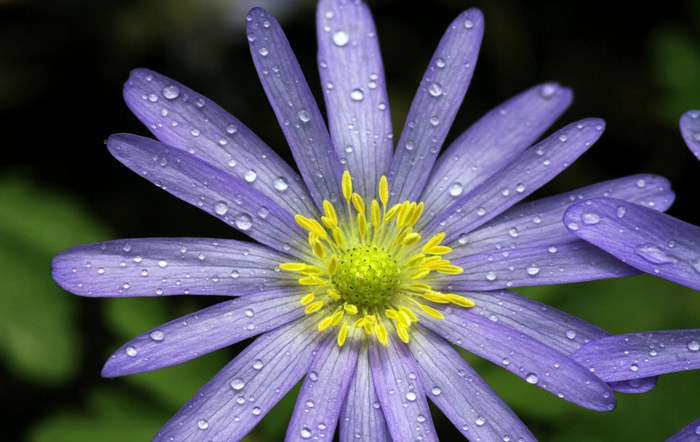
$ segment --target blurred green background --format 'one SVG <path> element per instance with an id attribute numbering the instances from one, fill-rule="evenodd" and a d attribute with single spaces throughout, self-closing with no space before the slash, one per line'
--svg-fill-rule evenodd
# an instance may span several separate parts
<path id="1" fill-rule="evenodd" d="M 176 79 L 217 101 L 288 158 L 286 144 L 255 75 L 243 28 L 248 8 L 265 6 L 279 18 L 320 102 L 315 56 L 314 0 L 156 0 L 107 2 L 91 0 L 0 0 L 0 240 L 0 390 L 4 404 L 0 419 L 0 440 L 57 441 L 113 441 L 146 440 L 242 347 L 228 348 L 182 365 L 151 373 L 110 380 L 98 376 L 104 360 L 126 340 L 163 322 L 217 301 L 177 297 L 153 299 L 81 299 L 59 289 L 49 277 L 49 261 L 56 252 L 80 243 L 128 237 L 163 236 L 239 237 L 231 228 L 148 184 L 113 159 L 104 147 L 104 140 L 114 132 L 148 133 L 122 103 L 121 88 L 131 68 L 148 67 Z M 535 84 L 553 80 L 574 88 L 575 102 L 560 123 L 595 115 L 608 121 L 605 135 L 586 155 L 534 196 L 557 193 L 615 177 L 642 172 L 658 173 L 671 179 L 678 196 L 670 214 L 700 225 L 697 176 L 700 166 L 681 142 L 676 121 L 685 110 L 700 108 L 700 1 L 688 0 L 627 9 L 615 2 L 587 1 L 514 2 L 507 0 L 370 0 L 384 57 L 394 128 L 398 136 L 416 87 L 445 27 L 462 10 L 475 5 L 485 12 L 486 30 L 477 70 L 448 142 L 478 117 L 511 96 Z M 471 357 L 473 364 L 543 441 L 661 441 L 700 416 L 700 371 L 663 376 L 655 390 L 645 395 L 618 395 L 618 409 L 609 413 L 590 412 L 558 399 L 488 363 Z M 651 276 L 519 291 L 617 333 L 645 330 L 700 327 L 700 294 Z M 280 440 L 295 401 L 293 395 L 283 400 L 246 440 Z M 446 440 L 458 433 L 436 412 L 439 435 Z"/>

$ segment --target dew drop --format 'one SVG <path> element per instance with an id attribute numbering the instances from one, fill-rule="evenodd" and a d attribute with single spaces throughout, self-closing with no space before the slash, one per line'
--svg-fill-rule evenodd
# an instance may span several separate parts
<path id="1" fill-rule="evenodd" d="M 332 37 L 333 42 L 336 46 L 341 47 L 346 46 L 349 41 L 349 35 L 346 31 L 342 30 L 339 30 L 334 33 Z"/>
<path id="2" fill-rule="evenodd" d="M 616 211 L 616 214 L 618 218 L 623 218 L 626 212 L 626 208 L 622 206 L 619 206 Z"/>
<path id="3" fill-rule="evenodd" d="M 592 225 L 597 224 L 600 222 L 600 217 L 598 214 L 591 212 L 585 212 L 581 217 L 582 220 L 584 224 Z"/>
<path id="4" fill-rule="evenodd" d="M 260 370 L 262 369 L 264 365 L 262 361 L 260 359 L 256 359 L 253 364 L 253 368 L 256 370 Z"/>
<path id="5" fill-rule="evenodd" d="M 230 134 L 233 134 L 237 132 L 237 126 L 234 124 L 230 124 L 226 126 L 226 132 Z"/>
<path id="6" fill-rule="evenodd" d="M 527 271 L 528 275 L 532 276 L 536 276 L 540 271 L 539 267 L 535 264 L 532 264 L 531 266 L 527 268 Z"/>
<path id="7" fill-rule="evenodd" d="M 550 99 L 554 96 L 558 89 L 558 85 L 554 83 L 548 83 L 546 84 L 545 84 L 540 88 L 539 93 L 540 97 L 546 99 Z"/>
<path id="8" fill-rule="evenodd" d="M 263 46 L 259 50 L 260 55 L 265 56 L 267 56 L 269 54 L 269 50 L 268 48 Z"/>
<path id="9" fill-rule="evenodd" d="M 280 191 L 284 191 L 285 190 L 289 187 L 287 182 L 285 178 L 281 177 L 278 177 L 278 178 L 274 180 L 273 184 L 276 190 Z"/>
<path id="10" fill-rule="evenodd" d="M 309 428 L 305 427 L 303 427 L 300 432 L 300 435 L 302 439 L 308 439 L 310 438 L 312 433 L 311 432 Z"/>
<path id="11" fill-rule="evenodd" d="M 676 263 L 677 259 L 671 256 L 667 255 L 664 251 L 653 245 L 642 245 L 635 248 L 635 252 L 644 259 L 649 262 L 653 264 L 667 264 Z"/>
<path id="12" fill-rule="evenodd" d="M 245 383 L 242 379 L 238 378 L 234 378 L 230 383 L 230 385 L 232 389 L 237 391 L 242 389 L 245 387 Z"/>
<path id="13" fill-rule="evenodd" d="M 228 211 L 228 206 L 226 202 L 222 201 L 217 201 L 214 205 L 214 209 L 216 214 L 221 215 L 225 215 Z"/>
<path id="14" fill-rule="evenodd" d="M 537 375 L 533 373 L 530 373 L 526 375 L 525 379 L 528 383 L 533 384 L 537 384 L 539 380 L 539 379 Z"/>
<path id="15" fill-rule="evenodd" d="M 130 346 L 126 348 L 126 354 L 130 357 L 135 357 L 137 354 L 137 350 L 132 346 Z"/>
<path id="16" fill-rule="evenodd" d="M 209 426 L 208 422 L 204 419 L 200 419 L 199 421 L 198 419 L 197 425 L 199 429 L 206 430 Z"/>
<path id="17" fill-rule="evenodd" d="M 309 374 L 309 379 L 314 382 L 318 380 L 318 375 L 315 371 L 311 371 Z"/>
<path id="18" fill-rule="evenodd" d="M 257 173 L 253 170 L 252 169 L 245 172 L 244 177 L 245 181 L 248 183 L 253 183 L 257 178 Z"/>
<path id="19" fill-rule="evenodd" d="M 511 238 L 516 238 L 519 236 L 519 232 L 517 228 L 515 227 L 513 227 L 509 229 L 509 236 L 513 237 Z"/>
<path id="20" fill-rule="evenodd" d="M 173 85 L 170 85 L 163 88 L 162 93 L 165 98 L 169 100 L 172 100 L 176 98 L 180 95 L 180 90 L 177 86 Z"/>
<path id="21" fill-rule="evenodd" d="M 486 419 L 484 417 L 480 416 L 475 420 L 475 424 L 480 427 L 484 425 L 486 423 Z"/>
<path id="22" fill-rule="evenodd" d="M 164 332 L 159 330 L 155 330 L 150 333 L 150 338 L 154 340 L 155 341 L 162 341 L 164 338 Z"/>
<path id="23" fill-rule="evenodd" d="M 700 349 L 700 342 L 696 341 L 698 340 L 694 340 L 687 343 L 687 347 L 689 351 L 694 351 L 692 352 L 699 351 Z"/>
<path id="24" fill-rule="evenodd" d="M 256 416 L 257 416 L 261 414 L 261 410 L 259 406 L 258 408 L 257 406 L 252 409 L 252 414 Z"/>
<path id="25" fill-rule="evenodd" d="M 580 227 L 579 226 L 577 223 L 571 222 L 572 223 L 568 223 L 567 226 L 568 229 L 574 231 L 578 231 Z"/>
<path id="26" fill-rule="evenodd" d="M 486 278 L 489 281 L 494 281 L 496 278 L 496 273 L 492 271 L 491 271 L 487 273 Z"/>
<path id="27" fill-rule="evenodd" d="M 360 89 L 358 88 L 351 91 L 350 96 L 352 100 L 357 102 L 362 101 L 364 97 L 364 92 Z"/>
<path id="28" fill-rule="evenodd" d="M 251 309 L 246 309 L 245 311 L 245 315 L 248 317 L 253 317 L 254 315 L 254 311 Z"/>
<path id="29" fill-rule="evenodd" d="M 450 196 L 455 197 L 461 195 L 463 189 L 462 184 L 458 182 L 455 182 L 450 185 L 448 192 L 449 191 Z"/>
<path id="30" fill-rule="evenodd" d="M 440 395 L 442 391 L 440 387 L 436 386 L 434 386 L 433 388 L 432 386 L 431 392 L 434 396 L 438 396 Z"/>
<path id="31" fill-rule="evenodd" d="M 639 366 L 635 363 L 634 363 L 630 365 L 630 370 L 634 372 L 637 372 L 639 370 Z"/>
<path id="32" fill-rule="evenodd" d="M 159 260 L 158 265 L 160 268 L 164 268 L 167 267 L 168 263 L 166 260 Z"/>
<path id="33" fill-rule="evenodd" d="M 429 86 L 428 90 L 431 96 L 436 97 L 442 96 L 443 92 L 442 86 L 438 83 L 433 83 Z"/>
<path id="34" fill-rule="evenodd" d="M 571 340 L 575 339 L 577 334 L 575 330 L 569 329 L 571 330 L 567 330 L 565 334 L 568 339 Z"/>
<path id="35" fill-rule="evenodd" d="M 415 392 L 410 391 L 406 393 L 406 399 L 411 402 L 414 402 L 417 398 L 417 396 Z"/>
<path id="36" fill-rule="evenodd" d="M 300 120 L 305 123 L 310 121 L 311 119 L 311 117 L 307 111 L 308 110 L 303 109 L 301 110 L 299 110 L 297 114 Z"/>
<path id="37" fill-rule="evenodd" d="M 467 18 L 464 22 L 464 27 L 467 29 L 472 29 L 474 25 L 474 23 L 471 19 Z"/>
<path id="38" fill-rule="evenodd" d="M 251 216 L 245 213 L 240 213 L 242 214 L 237 215 L 234 221 L 237 228 L 244 231 L 249 230 L 252 226 L 252 220 Z"/>

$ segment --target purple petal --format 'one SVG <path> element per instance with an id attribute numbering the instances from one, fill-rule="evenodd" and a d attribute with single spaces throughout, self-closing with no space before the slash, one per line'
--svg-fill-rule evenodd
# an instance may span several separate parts
<path id="1" fill-rule="evenodd" d="M 453 258 L 474 254 L 519 248 L 560 244 L 578 240 L 565 227 L 562 220 L 565 211 L 574 202 L 597 197 L 612 197 L 637 203 L 661 211 L 665 210 L 673 203 L 674 195 L 667 180 L 660 176 L 640 174 L 599 183 L 569 192 L 530 202 L 518 204 L 472 232 L 460 234 L 457 239 L 448 244 L 454 250 L 449 256 Z"/>
<path id="2" fill-rule="evenodd" d="M 287 440 L 294 440 L 307 439 L 332 441 L 334 435 L 337 422 L 349 386 L 355 371 L 358 354 L 357 339 L 349 339 L 343 347 L 339 347 L 336 342 L 335 335 L 331 334 L 325 342 L 319 346 L 318 350 L 309 369 L 309 374 L 304 381 L 296 403 L 292 417 L 287 429 Z M 371 403 L 363 404 L 365 408 L 371 408 Z M 358 332 L 357 338 L 361 338 Z"/>
<path id="3" fill-rule="evenodd" d="M 680 120 L 680 128 L 683 139 L 693 154 L 700 160 L 700 111 L 696 110 L 685 112 Z"/>
<path id="4" fill-rule="evenodd" d="M 154 439 L 159 441 L 176 440 L 239 440 L 253 428 L 262 418 L 306 373 L 322 337 L 315 328 L 317 320 L 311 316 L 260 336 L 200 390 L 158 433 Z"/>
<path id="5" fill-rule="evenodd" d="M 238 296 L 275 288 L 296 286 L 296 276 L 288 272 L 281 272 L 278 267 L 280 263 L 289 261 L 289 257 L 257 244 L 232 240 L 196 238 L 136 238 L 80 245 L 59 253 L 52 261 L 52 275 L 61 287 L 78 295 L 101 297 L 173 295 L 180 294 Z"/>
<path id="6" fill-rule="evenodd" d="M 645 393 L 655 388 L 658 380 L 658 376 L 654 376 L 650 377 L 616 382 L 608 382 L 608 384 L 613 391 L 631 394 L 638 394 Z"/>
<path id="7" fill-rule="evenodd" d="M 307 234 L 294 220 L 292 215 L 242 181 L 222 172 L 216 168 L 180 150 L 168 146 L 151 139 L 128 134 L 117 134 L 110 137 L 107 143 L 110 152 L 121 162 L 140 175 L 179 198 L 215 216 L 253 238 L 279 251 L 283 251 L 307 259 L 313 259 L 305 240 Z"/>
<path id="8" fill-rule="evenodd" d="M 389 174 L 391 194 L 390 200 L 397 203 L 406 200 L 416 201 L 420 195 L 427 181 L 434 162 L 463 99 L 473 74 L 483 34 L 483 15 L 478 9 L 469 9 L 456 18 L 448 28 L 443 36 L 424 76 L 409 111 L 405 126 L 397 146 Z"/>
<path id="9" fill-rule="evenodd" d="M 358 440 L 367 435 L 375 442 L 391 441 L 387 424 L 376 393 L 369 363 L 368 346 L 363 342 L 358 349 L 357 365 L 341 411 L 340 430 L 340 441 L 347 442 Z"/>
<path id="10" fill-rule="evenodd" d="M 665 441 L 667 442 L 697 442 L 700 438 L 700 419 L 695 420 L 697 421 L 692 422 L 687 426 L 677 433 Z"/>
<path id="11" fill-rule="evenodd" d="M 700 368 L 700 329 L 673 330 L 635 333 L 611 336 L 596 340 L 582 347 L 573 354 L 572 358 L 588 368 L 600 378 L 609 382 L 634 379 L 674 372 Z"/>
<path id="12" fill-rule="evenodd" d="M 283 32 L 275 18 L 260 8 L 252 9 L 247 18 L 247 32 L 251 52 L 259 77 L 290 147 L 299 170 L 317 206 L 321 208 L 323 199 L 335 202 L 341 194 L 340 178 L 342 171 L 341 165 L 320 112 L 299 65 Z"/>
<path id="13" fill-rule="evenodd" d="M 605 198 L 598 198 L 572 205 L 565 213 L 564 222 L 572 233 L 613 255 L 633 267 L 695 289 L 700 291 L 700 228 L 653 210 L 628 202 Z"/>
<path id="14" fill-rule="evenodd" d="M 131 340 L 114 353 L 105 365 L 102 371 L 103 377 L 112 377 L 155 370 L 181 363 L 218 349 L 279 327 L 304 316 L 304 309 L 299 300 L 303 294 L 300 289 L 273 290 L 265 294 L 251 295 L 220 303 L 162 325 Z"/>
<path id="15" fill-rule="evenodd" d="M 517 155 L 535 142 L 553 123 L 571 103 L 572 94 L 570 89 L 561 87 L 554 82 L 534 87 L 512 98 L 490 111 L 459 136 L 439 158 L 420 199 L 425 202 L 425 219 L 431 219 L 454 202 L 455 198 L 468 193 L 492 174 L 506 165 Z"/>
<path id="16" fill-rule="evenodd" d="M 616 258 L 583 241 L 577 241 L 563 244 L 489 252 L 451 260 L 452 264 L 463 268 L 464 272 L 449 281 L 452 290 L 492 290 L 511 287 L 558 284 L 620 277 L 638 274 L 637 270 L 621 262 Z"/>
<path id="17" fill-rule="evenodd" d="M 369 356 L 371 370 L 375 388 L 392 438 L 398 441 L 409 441 L 422 440 L 426 441 L 437 440 L 423 385 L 417 377 L 417 367 L 407 347 L 394 336 L 389 339 L 388 347 L 383 346 L 373 339 L 370 344 Z"/>
<path id="18" fill-rule="evenodd" d="M 384 73 L 376 32 L 370 11 L 363 2 L 342 2 L 335 0 L 321 0 L 317 9 L 317 31 L 319 48 L 318 59 L 331 136 L 339 157 L 345 160 L 345 165 L 356 181 L 355 191 L 365 198 L 374 198 L 378 189 L 380 177 L 388 172 L 393 151 L 392 138 L 392 127 L 385 84 Z"/>
<path id="19" fill-rule="evenodd" d="M 192 155 L 245 182 L 292 214 L 303 213 L 316 215 L 318 212 L 297 173 L 247 127 L 212 101 L 179 83 L 157 73 L 144 69 L 133 70 L 123 92 L 127 105 L 161 142 L 188 152 Z"/>
<path id="20" fill-rule="evenodd" d="M 459 353 L 447 342 L 430 331 L 419 325 L 412 329 L 409 348 L 415 359 L 421 381 L 430 392 L 430 400 L 439 407 L 464 436 L 471 440 L 535 440 L 534 436 L 511 409 L 469 365 Z"/>
<path id="21" fill-rule="evenodd" d="M 596 141 L 602 133 L 604 125 L 603 121 L 598 119 L 585 119 L 569 125 L 528 149 L 468 194 L 461 197 L 440 215 L 429 222 L 423 232 L 428 236 L 439 231 L 446 232 L 445 243 L 457 240 L 460 234 L 467 233 L 498 215 L 545 184 L 574 161 Z"/>
<path id="22" fill-rule="evenodd" d="M 461 308 L 454 308 L 435 305 L 434 307 L 443 313 L 445 320 L 438 320 L 421 313 L 421 323 L 449 341 L 510 371 L 528 382 L 582 407 L 600 411 L 612 410 L 615 406 L 615 399 L 610 388 L 600 379 L 570 358 L 540 342 L 520 332 Z"/>

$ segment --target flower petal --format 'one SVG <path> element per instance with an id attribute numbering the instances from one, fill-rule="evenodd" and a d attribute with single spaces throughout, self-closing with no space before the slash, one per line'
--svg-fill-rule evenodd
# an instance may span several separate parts
<path id="1" fill-rule="evenodd" d="M 700 291 L 700 228 L 651 209 L 620 200 L 604 198 L 598 198 L 572 205 L 566 212 L 563 221 L 572 233 L 613 255 L 633 267 L 695 289 Z"/>
<path id="2" fill-rule="evenodd" d="M 700 368 L 700 329 L 691 329 L 687 330 L 670 330 L 624 334 L 605 337 L 591 342 L 573 353 L 572 358 L 591 370 L 598 377 L 609 382 L 634 379 L 674 372 Z"/>
<path id="3" fill-rule="evenodd" d="M 680 120 L 680 128 L 683 139 L 693 154 L 700 160 L 700 111 L 696 110 L 685 112 Z"/>
<path id="4" fill-rule="evenodd" d="M 274 17 L 262 9 L 254 8 L 247 17 L 247 31 L 251 54 L 261 82 L 288 142 L 297 165 L 317 207 L 321 207 L 324 199 L 334 203 L 342 193 L 340 183 L 342 168 L 320 112 L 299 65 L 279 24 Z"/>
<path id="5" fill-rule="evenodd" d="M 342 2 L 335 0 L 321 0 L 317 9 L 317 31 L 319 50 L 318 56 L 319 68 L 326 104 L 331 137 L 339 157 L 345 160 L 345 165 L 355 180 L 357 191 L 363 198 L 375 198 L 381 176 L 388 172 L 393 151 L 391 119 L 388 104 L 382 61 L 372 16 L 367 6 L 360 2 Z"/>
<path id="6" fill-rule="evenodd" d="M 293 415 L 287 428 L 287 440 L 296 440 L 313 438 L 313 440 L 332 440 L 347 390 L 354 374 L 358 355 L 357 343 L 358 339 L 349 339 L 343 347 L 339 347 L 336 342 L 335 335 L 331 334 L 324 343 L 320 345 L 309 369 L 309 373 L 302 386 L 295 406 Z M 371 405 L 368 403 L 363 406 L 370 409 Z"/>
<path id="7" fill-rule="evenodd" d="M 504 288 L 567 283 L 619 277 L 637 274 L 637 270 L 621 262 L 616 258 L 583 241 L 568 242 L 569 243 L 484 253 L 451 260 L 451 264 L 464 268 L 464 272 L 449 280 L 452 290 L 492 290 Z"/>
<path id="8" fill-rule="evenodd" d="M 80 245 L 64 251 L 55 256 L 52 262 L 52 275 L 61 287 L 78 295 L 101 297 L 174 295 L 178 294 L 238 296 L 275 288 L 296 286 L 296 277 L 292 273 L 279 271 L 279 263 L 289 261 L 289 257 L 257 244 L 232 240 L 196 238 L 135 238 Z"/>
<path id="9" fill-rule="evenodd" d="M 318 347 L 322 335 L 316 329 L 316 319 L 311 316 L 307 317 L 260 336 L 204 386 L 155 436 L 155 440 L 208 440 L 214 436 L 219 440 L 239 440 L 253 428 L 262 418 L 305 374 L 312 361 L 312 354 Z"/>
<path id="10" fill-rule="evenodd" d="M 612 410 L 615 406 L 615 399 L 610 388 L 600 379 L 573 360 L 563 354 L 520 332 L 461 308 L 454 308 L 434 305 L 444 316 L 445 320 L 438 320 L 420 312 L 420 323 L 453 343 L 510 371 L 528 382 L 582 407 L 600 411 Z"/>
<path id="11" fill-rule="evenodd" d="M 413 359 L 406 346 L 393 336 L 386 347 L 373 340 L 370 344 L 369 356 L 371 370 L 375 388 L 392 438 L 397 441 L 438 440 L 435 431 L 423 386 L 417 376 L 417 368 Z"/>
<path id="12" fill-rule="evenodd" d="M 391 201 L 395 203 L 407 200 L 416 201 L 420 195 L 428 179 L 434 162 L 463 99 L 473 74 L 483 34 L 483 14 L 477 9 L 469 9 L 458 16 L 450 25 L 443 36 L 424 76 L 409 111 L 406 124 L 399 140 L 388 177 L 390 183 Z"/>
<path id="13" fill-rule="evenodd" d="M 359 345 L 357 365 L 345 399 L 341 413 L 340 428 L 340 441 L 347 442 L 362 439 L 363 435 L 376 442 L 391 441 L 391 437 L 375 390 L 369 361 L 367 340 L 365 340 Z"/>
<path id="14" fill-rule="evenodd" d="M 429 388 L 431 401 L 440 408 L 465 437 L 471 440 L 536 440 L 534 436 L 511 409 L 469 365 L 459 353 L 447 342 L 427 329 L 419 325 L 412 327 L 409 348 L 415 359 L 421 381 Z"/>
<path id="15" fill-rule="evenodd" d="M 673 201 L 674 195 L 667 180 L 661 176 L 640 174 L 598 183 L 569 192 L 525 203 L 518 204 L 472 232 L 460 234 L 458 238 L 447 245 L 453 249 L 449 257 L 455 258 L 472 254 L 529 247 L 559 244 L 578 240 L 564 226 L 562 219 L 567 208 L 574 202 L 597 197 L 612 197 L 637 203 L 661 211 L 668 209 Z"/>
<path id="16" fill-rule="evenodd" d="M 446 233 L 445 243 L 456 240 L 460 234 L 469 232 L 493 218 L 527 196 L 546 183 L 569 165 L 592 145 L 602 134 L 604 124 L 602 120 L 592 118 L 573 123 L 556 132 L 541 142 L 531 147 L 468 194 L 461 197 L 451 206 L 427 224 L 424 230 L 425 234 L 429 236 L 440 231 Z"/>
<path id="17" fill-rule="evenodd" d="M 272 290 L 263 294 L 250 295 L 220 303 L 191 314 L 166 323 L 131 340 L 114 353 L 107 362 L 102 371 L 103 377 L 112 377 L 155 370 L 187 361 L 221 348 L 279 327 L 304 316 L 304 308 L 298 301 L 303 294 L 300 289 Z"/>
<path id="18" fill-rule="evenodd" d="M 636 394 L 645 393 L 655 388 L 658 380 L 658 376 L 652 376 L 650 377 L 630 380 L 626 381 L 608 382 L 608 384 L 614 391 L 631 394 Z"/>
<path id="19" fill-rule="evenodd" d="M 700 419 L 690 423 L 690 424 L 674 435 L 665 442 L 696 442 L 700 437 Z"/>
<path id="20" fill-rule="evenodd" d="M 571 103 L 572 93 L 570 89 L 562 87 L 554 82 L 536 86 L 510 99 L 487 113 L 458 137 L 438 159 L 420 199 L 425 203 L 425 219 L 431 219 L 454 202 L 457 197 L 468 194 L 475 187 L 511 161 L 517 155 L 535 142 L 553 123 Z M 423 225 L 419 222 L 417 229 Z"/>
<path id="21" fill-rule="evenodd" d="M 157 73 L 144 69 L 133 70 L 123 90 L 125 100 L 130 109 L 150 130 L 162 142 L 187 152 L 227 173 L 247 182 L 255 189 L 292 214 L 303 213 L 318 214 L 306 188 L 301 184 L 299 175 L 283 160 L 248 128 L 214 102 L 179 83 Z"/>
<path id="22" fill-rule="evenodd" d="M 151 139 L 128 134 L 117 134 L 110 137 L 106 143 L 113 156 L 140 175 L 179 198 L 213 215 L 260 242 L 280 251 L 284 251 L 299 257 L 313 259 L 305 240 L 307 234 L 294 220 L 292 215 L 242 181 L 222 172 L 216 168 L 180 150 L 168 146 Z"/>

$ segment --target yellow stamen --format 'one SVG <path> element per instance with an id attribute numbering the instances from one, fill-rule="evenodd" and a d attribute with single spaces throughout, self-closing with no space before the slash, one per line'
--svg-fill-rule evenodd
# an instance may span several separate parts
<path id="1" fill-rule="evenodd" d="M 314 293 L 310 293 L 302 297 L 300 301 L 302 305 L 306 306 L 308 304 L 313 300 L 315 296 Z"/>
<path id="2" fill-rule="evenodd" d="M 343 323 L 337 338 L 337 343 L 339 347 L 342 347 L 346 339 L 347 333 L 347 323 Z"/>
<path id="3" fill-rule="evenodd" d="M 350 200 L 352 193 L 352 180 L 349 171 L 345 170 L 342 177 L 342 191 L 345 198 L 348 202 Z"/>
<path id="4" fill-rule="evenodd" d="M 379 190 L 379 194 L 380 200 L 384 207 L 385 206 L 387 205 L 389 193 L 388 190 L 388 182 L 386 176 L 382 176 L 380 179 Z"/>
<path id="5" fill-rule="evenodd" d="M 306 314 L 310 314 L 315 312 L 319 310 L 323 305 L 323 301 L 319 300 L 320 301 L 315 301 L 310 304 L 306 307 L 305 312 Z"/>
<path id="6" fill-rule="evenodd" d="M 471 300 L 462 296 L 454 294 L 450 294 L 446 295 L 450 301 L 451 302 L 462 307 L 468 308 L 472 307 L 476 304 Z"/>
<path id="7" fill-rule="evenodd" d="M 438 319 L 444 319 L 444 316 L 440 312 L 429 306 L 423 304 L 419 304 L 420 308 L 427 314 L 432 317 Z"/>

